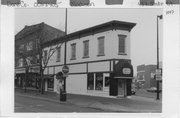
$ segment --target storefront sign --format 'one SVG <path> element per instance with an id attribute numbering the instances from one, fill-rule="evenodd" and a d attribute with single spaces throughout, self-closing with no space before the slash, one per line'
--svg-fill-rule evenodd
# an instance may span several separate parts
<path id="1" fill-rule="evenodd" d="M 123 68 L 122 70 L 123 74 L 127 74 L 125 75 L 130 74 L 131 74 L 131 69 L 129 68 Z"/>

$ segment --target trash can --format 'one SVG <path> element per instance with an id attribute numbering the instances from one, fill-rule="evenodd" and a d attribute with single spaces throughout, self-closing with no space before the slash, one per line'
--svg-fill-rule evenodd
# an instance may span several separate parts
<path id="1" fill-rule="evenodd" d="M 66 101 L 66 91 L 61 90 L 60 93 L 60 101 Z"/>

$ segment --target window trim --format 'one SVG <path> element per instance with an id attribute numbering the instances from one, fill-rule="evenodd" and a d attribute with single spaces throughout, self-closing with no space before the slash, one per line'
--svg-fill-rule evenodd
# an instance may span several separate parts
<path id="1" fill-rule="evenodd" d="M 119 34 L 118 37 L 118 55 L 127 55 L 126 45 L 126 41 L 127 35 L 121 34 Z M 123 35 L 124 41 L 124 52 L 120 52 L 120 37 L 122 37 Z"/>
<path id="2" fill-rule="evenodd" d="M 105 42 L 104 38 L 105 40 L 105 36 L 102 36 L 97 38 L 98 42 L 97 48 L 98 50 L 97 49 L 98 53 L 97 51 L 97 56 L 105 56 Z M 103 47 L 103 53 L 101 54 L 100 52 L 100 48 L 99 44 L 100 46 L 99 41 L 101 39 L 103 39 L 104 40 Z"/>
<path id="3" fill-rule="evenodd" d="M 72 43 L 71 46 L 71 56 L 70 60 L 76 60 L 76 43 Z M 75 57 L 73 57 L 72 50 L 72 46 L 75 46 L 75 53 L 74 51 L 75 55 L 74 53 Z"/>
<path id="4" fill-rule="evenodd" d="M 83 40 L 83 58 L 89 58 L 89 40 L 85 40 L 84 42 Z M 88 55 L 85 55 L 85 43 L 88 42 Z"/>

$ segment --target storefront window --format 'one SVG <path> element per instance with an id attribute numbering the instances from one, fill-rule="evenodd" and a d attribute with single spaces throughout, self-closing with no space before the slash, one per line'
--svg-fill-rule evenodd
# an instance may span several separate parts
<path id="1" fill-rule="evenodd" d="M 96 84 L 95 89 L 98 90 L 103 90 L 103 73 L 96 73 Z"/>
<path id="2" fill-rule="evenodd" d="M 110 77 L 105 77 L 105 87 L 109 87 L 110 81 Z"/>
<path id="3" fill-rule="evenodd" d="M 93 73 L 89 73 L 88 75 L 87 88 L 89 90 L 94 90 L 94 74 Z"/>
<path id="4" fill-rule="evenodd" d="M 54 80 L 55 79 L 51 78 L 46 81 L 48 81 L 47 84 L 48 84 L 47 87 L 51 89 L 55 88 L 54 87 Z"/>

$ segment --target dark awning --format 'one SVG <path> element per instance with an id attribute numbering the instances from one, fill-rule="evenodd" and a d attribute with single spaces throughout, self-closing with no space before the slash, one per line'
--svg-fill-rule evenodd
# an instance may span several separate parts
<path id="1" fill-rule="evenodd" d="M 119 61 L 116 65 L 115 63 L 114 72 L 115 79 L 116 78 L 120 77 L 119 78 L 125 77 L 123 78 L 132 78 L 133 76 L 133 66 L 131 65 L 131 61 L 129 60 L 122 59 L 120 60 Z"/>
<path id="2" fill-rule="evenodd" d="M 54 75 L 52 74 L 50 75 L 43 75 L 43 79 L 53 79 L 54 77 Z M 41 79 L 41 76 L 38 76 L 38 79 Z"/>

